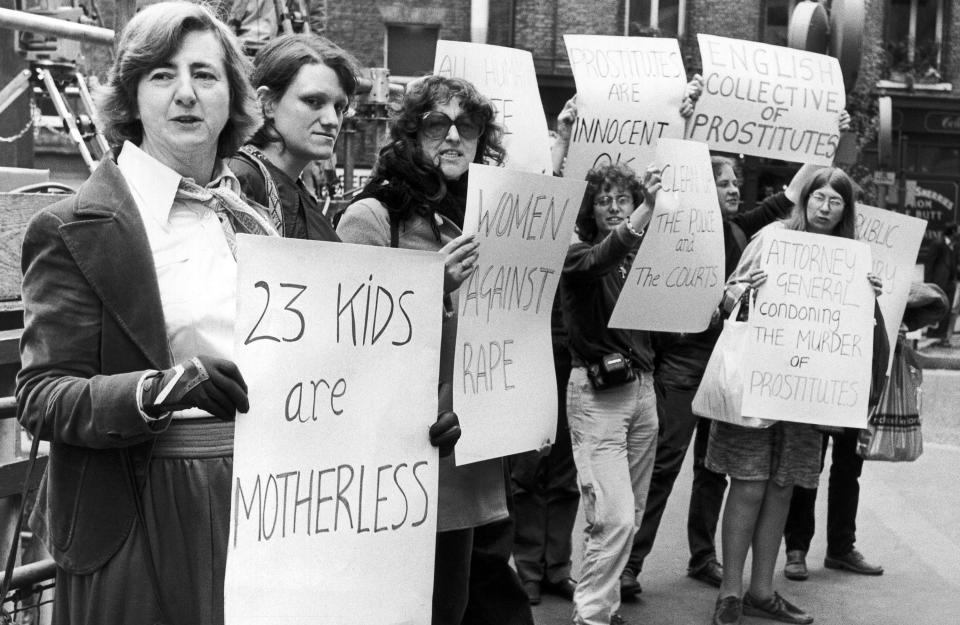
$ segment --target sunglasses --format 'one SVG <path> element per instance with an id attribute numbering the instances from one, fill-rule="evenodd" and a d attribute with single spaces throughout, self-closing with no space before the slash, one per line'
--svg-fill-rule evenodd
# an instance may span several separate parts
<path id="1" fill-rule="evenodd" d="M 462 115 L 455 120 L 443 113 L 438 111 L 432 111 L 424 114 L 421 120 L 421 131 L 428 140 L 443 140 L 449 132 L 451 126 L 456 126 L 460 138 L 464 140 L 474 140 L 483 134 L 483 126 L 470 116 Z"/>

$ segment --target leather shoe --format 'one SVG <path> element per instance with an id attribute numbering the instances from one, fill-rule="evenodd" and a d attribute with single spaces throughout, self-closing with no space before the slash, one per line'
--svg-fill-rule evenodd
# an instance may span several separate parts
<path id="1" fill-rule="evenodd" d="M 714 587 L 719 588 L 722 581 L 723 569 L 721 564 L 714 559 L 711 559 L 696 567 L 688 568 L 687 575 L 692 578 L 705 583 Z"/>
<path id="2" fill-rule="evenodd" d="M 882 566 L 870 564 L 866 561 L 861 553 L 857 549 L 852 549 L 847 554 L 840 556 L 833 556 L 827 555 L 824 561 L 824 565 L 826 568 L 847 570 L 856 573 L 866 575 L 883 575 L 883 570 Z"/>
<path id="3" fill-rule="evenodd" d="M 802 550 L 788 550 L 786 553 L 786 563 L 784 567 L 784 576 L 788 579 L 798 581 L 802 581 L 808 579 L 808 571 L 805 559 L 806 552 Z"/>
<path id="4" fill-rule="evenodd" d="M 620 577 L 620 592 L 622 600 L 631 600 L 634 596 L 639 594 L 642 592 L 642 588 L 635 575 L 629 571 L 623 571 Z"/>
<path id="5" fill-rule="evenodd" d="M 523 588 L 527 595 L 530 605 L 537 605 L 541 603 L 541 591 L 540 584 L 535 581 L 525 581 L 523 584 Z"/>
<path id="6" fill-rule="evenodd" d="M 754 598 L 749 591 L 744 594 L 742 601 L 743 614 L 799 625 L 808 625 L 813 622 L 814 618 L 795 605 L 791 603 L 775 592 L 772 596 L 762 601 Z"/>
<path id="7" fill-rule="evenodd" d="M 543 592 L 565 598 L 572 601 L 578 582 L 568 577 L 556 582 L 545 581 L 542 585 Z"/>
<path id="8" fill-rule="evenodd" d="M 740 625 L 743 612 L 743 606 L 741 598 L 736 596 L 728 596 L 717 599 L 711 625 Z"/>

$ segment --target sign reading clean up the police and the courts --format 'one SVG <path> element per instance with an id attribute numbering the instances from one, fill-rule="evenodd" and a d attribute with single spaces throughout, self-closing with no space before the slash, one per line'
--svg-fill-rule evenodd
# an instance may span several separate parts
<path id="1" fill-rule="evenodd" d="M 463 434 L 455 449 L 456 463 L 460 465 L 536 449 L 555 440 L 557 401 L 550 322 L 552 304 L 586 184 L 581 181 L 471 164 L 464 232 L 476 232 L 480 244 L 478 266 L 459 287 L 457 340 L 454 370 L 454 407 L 460 420 Z"/>
<path id="2" fill-rule="evenodd" d="M 249 387 L 250 411 L 237 417 L 233 474 L 232 505 L 225 588 L 225 621 L 228 625 L 282 623 L 289 625 L 363 623 L 405 624 L 430 622 L 436 524 L 438 453 L 429 443 L 428 429 L 438 415 L 437 383 L 442 312 L 443 259 L 437 253 L 238 235 L 238 310 L 234 355 Z"/>
<path id="3" fill-rule="evenodd" d="M 580 179 L 593 167 L 613 163 L 624 163 L 640 174 L 653 159 L 656 143 L 661 138 L 683 138 L 684 122 L 679 111 L 687 80 L 677 40 L 672 38 L 654 38 L 578 35 L 563 35 L 577 90 L 576 103 L 578 115 L 573 128 L 569 149 L 563 171 L 564 176 Z"/>
<path id="4" fill-rule="evenodd" d="M 725 264 L 722 219 L 708 151 L 705 144 L 675 139 L 660 139 L 657 145 L 655 161 L 661 169 L 662 188 L 657 195 L 654 212 L 609 322 L 609 327 L 672 332 L 699 332 L 707 328 L 723 294 Z"/>
<path id="5" fill-rule="evenodd" d="M 857 220 L 856 225 L 857 238 L 871 246 L 873 271 L 882 281 L 883 290 L 878 300 L 884 319 L 890 346 L 894 345 L 906 306 L 917 256 L 927 224 L 926 220 L 858 203 L 856 207 Z M 894 350 L 891 348 L 888 367 L 892 364 Z"/>
<path id="6" fill-rule="evenodd" d="M 688 126 L 687 138 L 708 143 L 709 148 L 721 151 L 831 166 L 839 141 L 839 117 L 845 106 L 844 83 L 838 60 L 829 56 L 767 44 L 700 34 L 698 38 L 703 67 L 704 89 Z"/>
<path id="7" fill-rule="evenodd" d="M 538 87 L 532 55 L 529 51 L 485 44 L 440 40 L 437 43 L 434 70 L 434 75 L 463 78 L 473 83 L 481 93 L 490 98 L 497 112 L 497 121 L 504 130 L 503 143 L 507 153 L 504 165 L 508 168 L 547 174 L 552 173 L 549 133 Z"/>
<path id="8" fill-rule="evenodd" d="M 759 264 L 769 276 L 759 288 L 749 318 L 750 340 L 743 360 L 744 382 L 742 412 L 744 416 L 838 426 L 861 428 L 866 426 L 871 376 L 875 297 L 866 275 L 872 268 L 870 247 L 865 243 L 840 237 L 814 234 L 768 226 L 745 254 L 759 254 Z"/>

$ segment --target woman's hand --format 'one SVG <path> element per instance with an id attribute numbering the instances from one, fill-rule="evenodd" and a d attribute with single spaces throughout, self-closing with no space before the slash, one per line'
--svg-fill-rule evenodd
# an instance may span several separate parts
<path id="1" fill-rule="evenodd" d="M 642 194 L 644 198 L 642 204 L 633 211 L 629 216 L 630 224 L 635 232 L 639 232 L 645 229 L 649 223 L 654 210 L 657 195 L 662 187 L 661 178 L 662 169 L 655 165 L 650 165 L 647 168 L 640 183 Z"/>
<path id="2" fill-rule="evenodd" d="M 701 95 L 703 90 L 703 80 L 701 75 L 695 74 L 691 80 L 686 85 L 680 108 L 680 114 L 685 120 L 693 114 L 695 107 L 697 101 Z"/>
<path id="3" fill-rule="evenodd" d="M 573 128 L 577 118 L 576 95 L 575 95 L 567 101 L 557 119 L 556 137 L 551 146 L 551 158 L 554 175 L 561 175 L 563 164 L 568 152 Z"/>
<path id="4" fill-rule="evenodd" d="M 444 293 L 448 294 L 458 289 L 460 285 L 474 269 L 479 256 L 479 243 L 476 239 L 476 234 L 466 234 L 453 239 L 438 251 L 445 256 Z"/>
<path id="5" fill-rule="evenodd" d="M 763 269 L 755 268 L 750 273 L 745 281 L 748 288 L 756 289 L 767 281 L 768 274 Z"/>
<path id="6" fill-rule="evenodd" d="M 875 295 L 878 297 L 882 294 L 883 290 L 882 278 L 871 272 L 867 274 L 867 278 L 870 284 L 874 291 Z"/>
<path id="7" fill-rule="evenodd" d="M 839 132 L 845 132 L 849 130 L 851 122 L 851 118 L 847 110 L 843 110 L 839 116 Z"/>
<path id="8" fill-rule="evenodd" d="M 450 455 L 454 450 L 454 448 L 461 435 L 461 430 L 457 415 L 452 411 L 447 410 L 441 412 L 438 416 L 436 421 L 429 429 L 429 436 L 431 445 L 438 448 L 440 457 L 445 457 Z"/>

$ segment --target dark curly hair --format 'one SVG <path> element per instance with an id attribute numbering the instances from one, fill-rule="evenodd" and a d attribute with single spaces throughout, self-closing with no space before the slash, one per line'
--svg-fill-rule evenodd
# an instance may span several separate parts
<path id="1" fill-rule="evenodd" d="M 816 190 L 828 186 L 840 195 L 844 203 L 844 211 L 840 221 L 831 233 L 834 236 L 838 236 L 850 239 L 856 239 L 856 213 L 854 200 L 853 183 L 849 177 L 843 170 L 833 167 L 825 167 L 817 171 L 801 192 L 799 202 L 795 205 L 791 215 L 783 220 L 786 226 L 791 229 L 806 231 L 807 227 L 807 205 L 811 196 Z"/>
<path id="2" fill-rule="evenodd" d="M 353 56 L 324 37 L 306 34 L 293 34 L 277 37 L 269 42 L 258 51 L 253 62 L 254 68 L 251 77 L 253 88 L 268 87 L 273 98 L 280 99 L 293 82 L 302 67 L 306 65 L 325 65 L 335 73 L 344 92 L 350 101 L 356 93 L 358 84 L 359 66 Z M 272 142 L 283 142 L 283 138 L 277 133 L 272 120 L 265 118 L 263 124 L 249 141 L 254 145 L 261 148 Z"/>
<path id="3" fill-rule="evenodd" d="M 586 175 L 587 187 L 575 223 L 575 229 L 581 241 L 593 244 L 598 234 L 598 230 L 594 216 L 594 199 L 598 192 L 608 191 L 615 186 L 627 191 L 632 195 L 635 207 L 639 207 L 643 200 L 643 194 L 641 184 L 634 171 L 625 164 L 618 163 L 605 165 L 591 169 Z"/>
<path id="4" fill-rule="evenodd" d="M 230 93 L 229 118 L 219 137 L 217 156 L 223 159 L 232 155 L 260 125 L 261 119 L 254 91 L 248 80 L 250 65 L 232 32 L 205 7 L 189 2 L 176 1 L 153 4 L 138 12 L 126 25 L 117 44 L 117 55 L 106 82 L 97 89 L 98 111 L 97 122 L 115 154 L 126 140 L 140 146 L 143 139 L 143 127 L 138 115 L 137 89 L 141 78 L 173 57 L 178 51 L 187 35 L 196 32 L 211 32 L 220 44 Z"/>
<path id="5" fill-rule="evenodd" d="M 448 181 L 439 167 L 424 155 L 418 136 L 424 114 L 454 98 L 458 98 L 465 113 L 475 118 L 484 129 L 479 138 L 474 162 L 501 165 L 505 156 L 502 140 L 503 130 L 495 120 L 495 110 L 491 102 L 466 80 L 432 75 L 419 79 L 409 84 L 403 99 L 395 113 L 389 129 L 390 142 L 381 149 L 371 177 L 358 198 L 374 197 L 384 204 L 394 217 L 402 221 L 416 214 L 427 216 L 440 212 L 461 226 L 466 199 L 465 177 L 458 181 Z"/>

